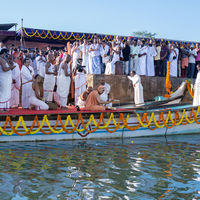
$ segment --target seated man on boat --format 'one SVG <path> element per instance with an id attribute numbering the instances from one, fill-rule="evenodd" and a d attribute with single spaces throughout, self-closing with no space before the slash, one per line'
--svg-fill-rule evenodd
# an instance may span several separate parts
<path id="1" fill-rule="evenodd" d="M 43 100 L 44 96 L 43 98 L 43 81 L 44 83 L 43 77 L 41 77 L 38 73 L 38 76 L 37 74 L 33 80 L 32 87 L 30 93 L 29 101 L 30 105 L 31 108 L 35 108 L 37 110 L 48 110 L 49 108 L 49 107 Z"/>
<path id="2" fill-rule="evenodd" d="M 104 90 L 103 94 L 100 95 L 100 99 L 103 101 L 108 101 L 110 97 L 110 85 L 107 83 L 106 83 L 104 78 L 103 77 L 100 81 L 100 85 L 104 86 Z M 110 103 L 104 106 L 111 107 L 112 107 L 112 103 Z"/>
<path id="3" fill-rule="evenodd" d="M 78 112 L 80 109 L 81 108 L 85 108 L 85 105 L 87 98 L 92 91 L 94 89 L 90 86 L 88 86 L 86 90 L 87 91 L 85 91 L 79 96 L 76 108 L 77 108 Z"/>
<path id="4" fill-rule="evenodd" d="M 86 100 L 86 103 L 85 108 L 88 110 L 94 110 L 92 111 L 100 110 L 104 110 L 108 108 L 105 106 L 103 106 L 103 104 L 107 104 L 112 102 L 112 99 L 108 101 L 102 101 L 100 97 L 101 93 L 102 95 L 104 91 L 104 86 L 101 85 L 97 88 L 98 89 L 91 92 Z"/>
<path id="5" fill-rule="evenodd" d="M 193 106 L 199 106 L 200 104 L 200 65 L 197 65 L 197 68 L 198 72 L 194 87 L 194 95 L 193 102 Z"/>
<path id="6" fill-rule="evenodd" d="M 134 101 L 136 106 L 140 106 L 144 104 L 143 91 L 143 87 L 141 83 L 141 80 L 139 75 L 137 75 L 135 71 L 131 71 L 130 74 L 131 75 L 127 77 L 132 81 L 132 83 L 134 90 Z"/>

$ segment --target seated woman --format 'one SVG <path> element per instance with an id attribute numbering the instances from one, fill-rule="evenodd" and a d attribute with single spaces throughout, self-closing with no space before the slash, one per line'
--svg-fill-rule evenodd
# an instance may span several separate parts
<path id="1" fill-rule="evenodd" d="M 37 110 L 48 110 L 49 108 L 49 107 L 43 100 L 43 79 L 40 75 L 36 75 L 33 81 L 29 99 L 30 106 L 31 108 L 35 108 Z"/>

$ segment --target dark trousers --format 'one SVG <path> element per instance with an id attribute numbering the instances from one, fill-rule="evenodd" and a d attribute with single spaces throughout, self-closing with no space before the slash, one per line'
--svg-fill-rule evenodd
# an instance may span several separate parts
<path id="1" fill-rule="evenodd" d="M 189 63 L 188 67 L 187 76 L 189 78 L 193 78 L 195 69 L 195 63 Z"/>
<path id="2" fill-rule="evenodd" d="M 154 61 L 155 71 L 155 76 L 160 76 L 161 72 L 160 67 L 160 60 L 156 60 Z"/>
<path id="3" fill-rule="evenodd" d="M 200 65 L 200 61 L 196 61 L 195 70 L 194 69 L 194 74 L 193 78 L 196 78 L 197 76 L 198 70 L 197 69 L 197 65 Z"/>
<path id="4" fill-rule="evenodd" d="M 189 67 L 185 67 L 185 69 L 181 69 L 181 77 L 184 78 L 187 76 L 187 68 Z"/>
<path id="5" fill-rule="evenodd" d="M 160 65 L 161 72 L 160 76 L 165 77 L 166 76 L 167 66 L 167 59 L 163 60 L 161 60 Z"/>

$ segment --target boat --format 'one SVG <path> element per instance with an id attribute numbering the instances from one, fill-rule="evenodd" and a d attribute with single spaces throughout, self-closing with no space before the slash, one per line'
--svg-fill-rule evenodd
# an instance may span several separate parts
<path id="1" fill-rule="evenodd" d="M 187 89 L 191 95 L 191 88 L 187 82 L 183 82 L 178 89 L 167 98 L 161 100 L 151 101 L 139 106 L 133 106 L 129 108 L 120 107 L 114 110 L 96 111 L 89 111 L 85 110 L 77 111 L 75 107 L 73 107 L 68 110 L 54 110 L 42 111 L 15 109 L 11 109 L 6 113 L 0 112 L 0 142 L 21 141 L 34 141 L 57 140 L 93 139 L 106 138 L 121 138 L 150 136 L 154 136 L 179 134 L 196 133 L 200 132 L 199 119 L 200 107 L 194 107 L 190 104 L 181 102 L 183 99 Z"/>

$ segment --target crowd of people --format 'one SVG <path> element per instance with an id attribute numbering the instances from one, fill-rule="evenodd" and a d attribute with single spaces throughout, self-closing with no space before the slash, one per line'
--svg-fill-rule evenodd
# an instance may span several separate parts
<path id="1" fill-rule="evenodd" d="M 131 75 L 131 71 L 137 75 L 154 76 L 166 76 L 167 68 L 167 61 L 170 61 L 170 76 L 177 77 L 182 77 L 195 78 L 197 73 L 196 66 L 200 64 L 200 50 L 197 45 L 181 44 L 170 44 L 167 42 L 160 42 L 152 40 L 146 42 L 143 40 L 128 40 L 122 41 L 120 37 L 116 37 L 114 41 L 110 42 L 105 40 L 103 42 L 99 37 L 94 37 L 93 41 L 87 41 L 87 39 L 76 41 L 61 49 L 53 49 L 49 47 L 45 49 L 22 49 L 12 47 L 8 49 L 1 41 L 0 46 L 0 91 L 2 95 L 0 97 L 0 109 L 6 109 L 12 107 L 17 107 L 21 104 L 22 108 L 27 109 L 32 106 L 36 109 L 41 109 L 48 110 L 51 106 L 51 102 L 57 102 L 55 103 L 65 110 L 68 103 L 68 96 L 71 82 L 74 81 L 75 85 L 75 91 L 74 102 L 75 106 L 86 107 L 86 97 L 92 92 L 92 88 L 87 85 L 86 74 L 106 74 L 104 75 L 118 74 Z M 110 103 L 107 95 L 101 99 L 97 98 L 98 105 L 101 105 Z M 110 87 L 103 86 L 104 92 L 109 93 Z M 101 97 L 102 86 L 96 91 Z M 21 102 L 19 99 L 21 95 Z"/>
<path id="2" fill-rule="evenodd" d="M 75 89 L 74 102 L 70 102 L 75 105 L 78 110 L 82 108 L 87 108 L 87 110 L 92 110 L 96 108 L 103 110 L 110 106 L 111 100 L 109 97 L 110 93 L 110 85 L 102 78 L 99 84 L 100 87 L 95 90 L 87 84 L 86 77 L 86 67 L 82 65 L 83 60 L 79 57 L 76 61 L 76 65 L 72 62 L 73 58 L 68 52 L 67 50 L 55 51 L 49 49 L 45 51 L 33 52 L 26 50 L 23 51 L 15 49 L 12 51 L 3 46 L 2 46 L 0 50 L 0 110 L 7 110 L 10 108 L 18 108 L 19 106 L 25 109 L 33 109 L 40 110 L 57 109 L 58 105 L 62 109 L 68 109 L 68 97 L 70 90 L 70 85 L 74 83 Z M 95 94 L 96 102 L 94 99 L 94 93 Z M 91 99 L 90 95 L 93 96 Z M 72 47 L 72 52 L 74 51 Z M 72 65 L 72 68 L 69 66 Z"/>

